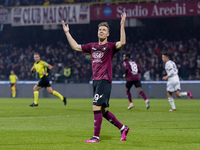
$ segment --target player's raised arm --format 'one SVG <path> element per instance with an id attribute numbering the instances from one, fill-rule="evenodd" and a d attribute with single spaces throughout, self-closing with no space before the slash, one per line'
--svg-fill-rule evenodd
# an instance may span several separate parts
<path id="1" fill-rule="evenodd" d="M 48 64 L 47 63 L 47 68 L 50 70 L 53 68 L 52 65 Z"/>
<path id="2" fill-rule="evenodd" d="M 121 32 L 120 35 L 120 42 L 119 40 L 116 44 L 116 48 L 119 49 L 123 47 L 126 43 L 126 36 L 125 31 L 125 27 L 126 13 L 124 12 L 121 16 L 121 24 L 120 22 L 121 27 L 120 32 Z"/>
<path id="3" fill-rule="evenodd" d="M 69 32 L 69 28 L 68 23 L 66 26 L 65 23 L 66 22 L 62 21 L 63 29 L 67 38 L 68 41 L 72 49 L 78 51 L 82 51 L 81 45 L 76 42 L 73 38 Z"/>

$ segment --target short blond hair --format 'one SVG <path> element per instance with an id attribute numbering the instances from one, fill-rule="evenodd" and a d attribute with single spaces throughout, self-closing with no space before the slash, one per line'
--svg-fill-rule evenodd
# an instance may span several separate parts
<path id="1" fill-rule="evenodd" d="M 40 54 L 36 52 L 33 54 L 36 55 L 40 56 Z"/>
<path id="2" fill-rule="evenodd" d="M 103 26 L 107 27 L 109 32 L 110 27 L 109 29 L 109 26 L 107 22 L 102 22 L 100 23 L 99 23 L 98 27 Z"/>

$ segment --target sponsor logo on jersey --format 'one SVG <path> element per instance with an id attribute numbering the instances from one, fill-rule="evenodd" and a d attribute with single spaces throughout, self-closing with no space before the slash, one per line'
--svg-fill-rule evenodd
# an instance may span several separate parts
<path id="1" fill-rule="evenodd" d="M 93 59 L 94 57 L 93 63 L 98 63 L 103 61 L 101 59 L 104 55 L 104 53 L 100 51 L 95 51 L 92 55 Z"/>
<path id="2" fill-rule="evenodd" d="M 96 58 L 101 59 L 104 55 L 104 53 L 100 51 L 97 51 L 93 53 L 92 56 L 92 57 L 96 59 Z"/>

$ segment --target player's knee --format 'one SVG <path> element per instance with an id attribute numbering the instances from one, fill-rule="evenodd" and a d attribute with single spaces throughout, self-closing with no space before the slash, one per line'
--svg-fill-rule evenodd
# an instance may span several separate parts
<path id="1" fill-rule="evenodd" d="M 102 114 L 105 114 L 107 110 L 106 109 L 103 105 L 101 108 Z"/>
<path id="2" fill-rule="evenodd" d="M 141 94 L 142 91 L 138 91 L 138 94 Z"/>
<path id="3" fill-rule="evenodd" d="M 142 91 L 142 89 L 141 88 L 137 88 L 138 93 L 140 94 Z"/>
<path id="4" fill-rule="evenodd" d="M 126 92 L 130 92 L 130 88 L 126 88 Z"/>
<path id="5" fill-rule="evenodd" d="M 51 87 L 47 87 L 45 88 L 46 90 L 49 94 L 53 94 L 53 89 Z"/>
<path id="6" fill-rule="evenodd" d="M 102 109 L 101 106 L 93 105 L 93 111 L 97 111 Z"/>
<path id="7" fill-rule="evenodd" d="M 47 91 L 49 94 L 53 94 L 53 90 L 49 90 Z"/>

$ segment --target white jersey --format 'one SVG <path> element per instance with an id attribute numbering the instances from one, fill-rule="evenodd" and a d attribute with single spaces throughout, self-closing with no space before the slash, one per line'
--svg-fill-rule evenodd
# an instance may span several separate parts
<path id="1" fill-rule="evenodd" d="M 178 74 L 178 70 L 175 63 L 172 61 L 170 60 L 166 62 L 165 67 L 166 72 L 169 77 L 168 80 L 172 80 L 174 77 L 178 77 L 179 79 Z"/>
<path id="2" fill-rule="evenodd" d="M 175 63 L 172 61 L 170 60 L 166 62 L 165 67 L 166 72 L 169 77 L 168 80 L 167 87 L 167 91 L 173 92 L 181 89 L 180 87 L 180 83 L 178 74 L 178 70 Z"/>

